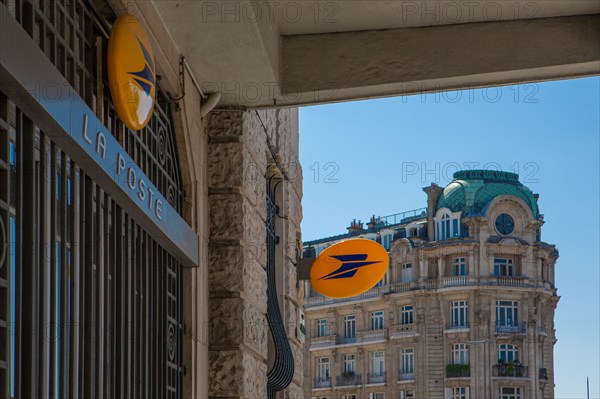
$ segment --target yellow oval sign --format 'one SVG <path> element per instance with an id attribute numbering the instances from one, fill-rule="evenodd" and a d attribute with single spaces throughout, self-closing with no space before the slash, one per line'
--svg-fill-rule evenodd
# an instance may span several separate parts
<path id="1" fill-rule="evenodd" d="M 149 121 L 152 115 L 156 89 L 155 66 L 151 43 L 145 30 L 139 21 L 133 16 L 126 15 L 118 18 L 113 27 L 109 38 L 107 59 L 109 83 L 112 98 L 119 117 L 128 128 L 136 131 L 142 129 Z"/>
<path id="2" fill-rule="evenodd" d="M 389 261 L 388 253 L 383 246 L 371 240 L 363 239 L 351 239 L 333 245 L 322 252 L 312 265 L 310 272 L 310 282 L 313 289 L 325 296 L 335 298 L 345 298 L 355 296 L 367 291 L 375 286 L 383 277 L 388 269 Z"/>

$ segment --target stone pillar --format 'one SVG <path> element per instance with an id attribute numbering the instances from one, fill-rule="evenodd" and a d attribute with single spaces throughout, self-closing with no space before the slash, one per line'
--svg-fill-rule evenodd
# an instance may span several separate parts
<path id="1" fill-rule="evenodd" d="M 267 309 L 266 252 L 266 180 L 268 171 L 276 173 L 283 181 L 276 199 L 279 208 L 276 230 L 278 237 L 276 261 L 279 303 L 295 363 L 294 381 L 282 395 L 288 398 L 302 398 L 303 368 L 303 347 L 296 334 L 303 295 L 297 284 L 295 263 L 301 250 L 300 224 L 302 216 L 300 201 L 302 179 L 298 159 L 298 136 L 297 109 L 255 111 L 231 110 L 212 112 L 207 118 L 206 125 L 209 141 L 207 162 L 210 230 L 208 279 L 209 283 L 209 397 L 248 398 L 262 398 L 266 396 L 269 349 L 267 344 L 270 337 L 265 314 Z"/>
<path id="2" fill-rule="evenodd" d="M 210 235 L 209 252 L 209 397 L 224 397 L 237 398 L 266 396 L 267 376 L 267 338 L 268 330 L 265 317 L 266 309 L 266 266 L 265 191 L 264 174 L 266 170 L 265 144 L 258 134 L 250 129 L 250 113 L 243 111 L 223 111 L 210 114 L 207 123 L 207 130 L 209 137 L 208 171 Z"/>
<path id="3" fill-rule="evenodd" d="M 468 266 L 468 274 L 471 278 L 472 277 L 476 275 L 475 254 L 475 250 L 470 248 L 469 252 L 468 263 L 467 268 Z"/>
<path id="4" fill-rule="evenodd" d="M 427 259 L 424 255 L 420 255 L 419 258 L 419 263 L 420 273 L 419 280 L 422 281 L 427 279 L 428 275 L 428 266 Z"/>

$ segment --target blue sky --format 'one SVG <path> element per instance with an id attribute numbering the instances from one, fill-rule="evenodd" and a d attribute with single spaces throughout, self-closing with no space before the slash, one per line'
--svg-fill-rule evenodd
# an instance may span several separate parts
<path id="1" fill-rule="evenodd" d="M 586 376 L 590 377 L 590 398 L 600 398 L 599 382 L 600 300 L 599 294 L 600 168 L 600 77 L 534 84 L 344 103 L 302 108 L 300 112 L 300 156 L 304 174 L 303 223 L 303 239 L 308 240 L 343 233 L 354 218 L 367 222 L 371 215 L 388 215 L 427 206 L 423 188 L 433 182 L 446 186 L 457 168 L 499 169 L 518 173 L 522 182 L 539 194 L 540 212 L 546 217 L 541 239 L 557 245 L 560 252 L 556 274 L 556 284 L 561 297 L 555 318 L 558 340 L 555 349 L 556 399 L 586 398 Z"/>

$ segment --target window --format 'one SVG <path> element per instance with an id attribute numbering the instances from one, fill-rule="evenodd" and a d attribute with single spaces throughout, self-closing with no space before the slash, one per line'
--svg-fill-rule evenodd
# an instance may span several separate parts
<path id="1" fill-rule="evenodd" d="M 387 234 L 383 235 L 382 240 L 383 245 L 386 250 L 389 250 L 391 247 L 393 240 L 393 233 L 389 234 Z"/>
<path id="2" fill-rule="evenodd" d="M 494 258 L 494 276 L 515 276 L 515 267 L 512 259 L 502 258 Z"/>
<path id="3" fill-rule="evenodd" d="M 402 266 L 402 282 L 408 282 L 412 281 L 412 263 L 404 263 Z"/>
<path id="4" fill-rule="evenodd" d="M 497 232 L 503 235 L 507 235 L 511 234 L 514 230 L 514 220 L 510 215 L 506 214 L 500 214 L 495 221 L 495 225 Z"/>
<path id="5" fill-rule="evenodd" d="M 499 390 L 499 399 L 520 399 L 522 398 L 521 393 L 521 388 L 517 387 L 500 387 Z"/>
<path id="6" fill-rule="evenodd" d="M 344 316 L 344 338 L 347 340 L 351 340 L 355 339 L 356 335 L 356 318 L 354 315 Z"/>
<path id="7" fill-rule="evenodd" d="M 318 358 L 317 361 L 317 366 L 316 377 L 318 382 L 324 382 L 329 381 L 330 377 L 330 365 L 328 356 L 323 358 Z"/>
<path id="8" fill-rule="evenodd" d="M 459 364 L 464 365 L 469 364 L 468 347 L 465 343 L 461 343 L 459 344 L 455 344 L 451 345 L 451 364 Z"/>
<path id="9" fill-rule="evenodd" d="M 344 394 L 346 395 L 342 395 L 342 399 L 357 399 L 357 395 L 355 394 Z"/>
<path id="10" fill-rule="evenodd" d="M 414 372 L 414 348 L 405 348 L 401 350 L 401 354 L 400 373 L 403 375 L 412 375 Z"/>
<path id="11" fill-rule="evenodd" d="M 499 344 L 498 347 L 498 363 L 509 363 L 519 361 L 519 347 L 509 344 Z"/>
<path id="12" fill-rule="evenodd" d="M 384 311 L 377 311 L 371 313 L 371 330 L 382 330 L 384 327 Z"/>
<path id="13" fill-rule="evenodd" d="M 370 355 L 370 372 L 372 375 L 379 376 L 384 375 L 385 371 L 385 355 L 383 351 L 376 352 L 372 352 Z"/>
<path id="14" fill-rule="evenodd" d="M 346 374 L 352 374 L 356 372 L 356 359 L 354 354 L 350 354 L 352 355 L 345 355 L 344 358 L 343 372 Z"/>
<path id="15" fill-rule="evenodd" d="M 455 276 L 466 276 L 467 274 L 467 265 L 466 258 L 462 257 L 458 258 L 455 258 L 452 265 L 452 275 Z"/>
<path id="16" fill-rule="evenodd" d="M 445 240 L 451 238 L 460 236 L 460 224 L 459 222 L 460 218 L 459 213 L 449 214 L 451 213 L 446 213 L 439 217 L 435 218 L 436 223 L 435 226 L 435 240 Z"/>
<path id="17" fill-rule="evenodd" d="M 455 301 L 451 303 L 451 327 L 468 327 L 468 311 L 467 313 L 468 308 L 467 301 Z"/>
<path id="18" fill-rule="evenodd" d="M 496 301 L 496 326 L 501 327 L 514 327 L 518 326 L 518 302 L 514 301 Z"/>
<path id="19" fill-rule="evenodd" d="M 414 390 L 403 390 L 401 391 L 400 392 L 400 399 L 414 399 Z"/>
<path id="20" fill-rule="evenodd" d="M 385 399 L 385 393 L 381 392 L 377 393 L 373 393 L 372 398 L 375 399 Z"/>
<path id="21" fill-rule="evenodd" d="M 411 305 L 401 306 L 401 321 L 400 319 L 401 324 L 405 325 L 414 323 L 413 312 L 413 306 Z"/>
<path id="22" fill-rule="evenodd" d="M 449 388 L 451 396 L 449 397 L 452 399 L 468 399 L 468 391 L 469 391 L 468 387 L 452 387 L 454 388 Z"/>
<path id="23" fill-rule="evenodd" d="M 329 321 L 326 319 L 320 319 L 318 320 L 317 321 L 317 325 L 316 336 L 319 337 L 324 337 L 329 335 Z"/>

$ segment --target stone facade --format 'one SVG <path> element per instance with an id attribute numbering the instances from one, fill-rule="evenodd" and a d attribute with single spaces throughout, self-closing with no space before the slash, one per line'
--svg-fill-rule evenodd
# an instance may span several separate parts
<path id="1" fill-rule="evenodd" d="M 281 182 L 276 193 L 276 199 L 279 210 L 276 230 L 279 241 L 276 247 L 277 273 L 277 285 L 282 316 L 295 357 L 295 375 L 291 385 L 279 395 L 288 398 L 302 397 L 302 344 L 296 336 L 298 325 L 297 319 L 303 296 L 296 283 L 296 260 L 300 249 L 301 195 L 301 176 L 298 165 L 298 113 L 296 109 L 251 111 L 245 110 L 228 110 L 214 111 L 207 116 L 206 127 L 208 138 L 208 180 L 210 235 L 208 254 L 209 312 L 209 349 L 210 353 L 209 374 L 209 397 L 262 398 L 266 396 L 267 373 L 273 354 L 268 345 L 270 335 L 265 316 L 267 310 L 266 201 L 267 178 L 275 178 Z"/>
<path id="2" fill-rule="evenodd" d="M 390 269 L 379 286 L 358 297 L 342 300 L 324 298 L 308 288 L 305 306 L 308 336 L 305 346 L 305 398 L 411 398 L 451 399 L 476 398 L 527 399 L 554 398 L 553 347 L 555 343 L 554 312 L 559 299 L 554 283 L 554 268 L 558 253 L 554 247 L 539 240 L 543 216 L 534 217 L 538 205 L 527 204 L 520 196 L 502 194 L 502 189 L 486 205 L 483 212 L 476 215 L 454 209 L 439 208 L 438 197 L 447 198 L 448 191 L 434 185 L 425 189 L 429 197 L 427 215 L 407 217 L 393 227 L 382 222 L 377 227 L 330 240 L 324 239 L 304 244 L 318 252 L 342 238 L 363 237 L 381 241 L 391 231 L 395 239 L 389 247 Z M 461 213 L 458 218 L 462 231 L 442 238 L 437 230 L 445 214 Z M 498 216 L 511 215 L 513 223 L 504 228 Z M 348 328 L 347 316 L 355 316 L 355 327 Z M 479 193 L 483 193 L 491 187 L 486 183 Z M 384 363 L 381 368 L 375 364 L 380 360 Z"/>

